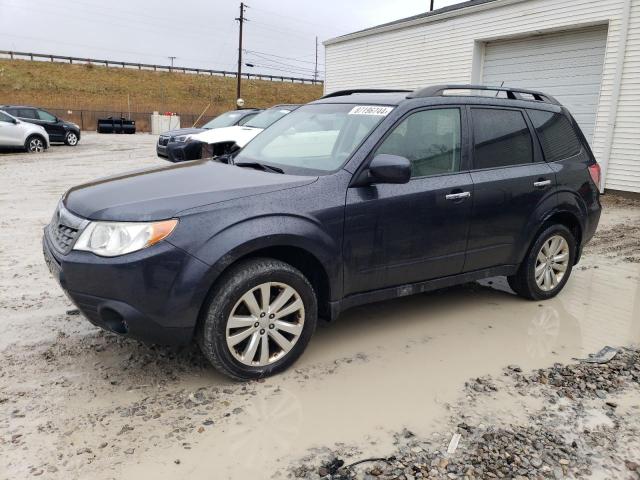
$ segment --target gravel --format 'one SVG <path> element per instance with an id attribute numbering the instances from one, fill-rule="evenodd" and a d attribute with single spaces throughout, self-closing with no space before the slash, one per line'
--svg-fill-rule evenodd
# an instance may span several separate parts
<path id="1" fill-rule="evenodd" d="M 556 364 L 548 368 L 525 372 L 518 366 L 506 367 L 502 378 L 483 377 L 470 380 L 465 384 L 464 401 L 460 401 L 448 423 L 449 428 L 423 439 L 406 429 L 394 436 L 395 450 L 385 459 L 357 458 L 363 454 L 353 447 L 328 450 L 324 455 L 309 457 L 289 469 L 289 476 L 294 478 L 343 480 L 352 478 L 373 479 L 410 479 L 423 478 L 452 479 L 488 479 L 492 478 L 539 479 L 585 478 L 594 475 L 600 478 L 619 478 L 640 479 L 640 422 L 637 414 L 640 385 L 640 349 L 628 348 L 620 351 L 614 359 L 605 364 Z M 489 425 L 486 417 L 466 415 L 465 410 L 484 398 L 499 392 L 520 397 L 533 396 L 542 400 L 542 407 L 528 416 L 523 424 Z M 632 395 L 634 415 L 618 411 L 618 405 L 612 398 L 626 398 L 625 394 Z M 453 433 L 461 434 L 462 439 L 453 454 L 446 451 Z M 592 421 L 595 408 L 604 418 L 600 423 Z"/>

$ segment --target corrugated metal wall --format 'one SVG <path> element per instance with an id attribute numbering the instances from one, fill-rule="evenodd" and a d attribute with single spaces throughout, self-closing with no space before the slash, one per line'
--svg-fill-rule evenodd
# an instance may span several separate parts
<path id="1" fill-rule="evenodd" d="M 464 14 L 441 18 L 436 16 L 420 24 L 326 42 L 326 92 L 347 88 L 411 88 L 440 83 L 467 83 L 481 80 L 481 60 L 486 42 L 527 35 L 536 35 L 608 23 L 607 45 L 592 145 L 598 159 L 604 151 L 619 40 L 624 0 L 499 0 L 491 3 L 462 10 Z M 640 110 L 640 0 L 632 0 L 632 15 L 618 116 L 605 187 L 623 190 L 640 192 L 640 137 L 637 120 Z"/>

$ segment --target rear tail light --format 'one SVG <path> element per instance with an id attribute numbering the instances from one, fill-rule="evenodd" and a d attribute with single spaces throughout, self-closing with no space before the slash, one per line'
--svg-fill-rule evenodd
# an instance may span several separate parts
<path id="1" fill-rule="evenodd" d="M 600 165 L 596 162 L 588 167 L 590 175 L 592 179 L 592 180 L 597 187 L 600 188 L 601 174 L 601 170 Z"/>

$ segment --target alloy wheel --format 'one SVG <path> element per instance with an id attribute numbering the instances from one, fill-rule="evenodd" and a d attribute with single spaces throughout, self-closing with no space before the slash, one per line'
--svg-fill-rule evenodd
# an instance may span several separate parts
<path id="1" fill-rule="evenodd" d="M 269 365 L 286 356 L 298 341 L 303 331 L 305 316 L 304 304 L 298 292 L 292 287 L 286 284 L 278 282 L 267 282 L 252 288 L 242 295 L 231 311 L 226 327 L 226 340 L 229 350 L 235 359 L 245 365 L 257 367 Z"/>
<path id="2" fill-rule="evenodd" d="M 570 251 L 568 243 L 562 235 L 554 235 L 544 242 L 537 256 L 534 275 L 537 286 L 543 291 L 548 292 L 556 288 L 561 282 L 564 277 L 569 266 L 570 256 Z"/>
<path id="3" fill-rule="evenodd" d="M 77 136 L 75 133 L 71 132 L 67 135 L 67 141 L 68 145 L 73 146 L 74 146 L 77 144 L 78 140 Z"/>
<path id="4" fill-rule="evenodd" d="M 42 140 L 38 138 L 34 138 L 29 141 L 29 152 L 33 152 L 34 153 L 39 152 L 43 152 L 44 150 L 44 144 Z"/>

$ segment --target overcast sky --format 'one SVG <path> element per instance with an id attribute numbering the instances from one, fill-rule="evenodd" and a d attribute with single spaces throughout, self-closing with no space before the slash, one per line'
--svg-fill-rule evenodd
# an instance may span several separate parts
<path id="1" fill-rule="evenodd" d="M 23 0 L 0 0 L 0 50 L 9 50 L 158 64 L 170 64 L 169 56 L 175 56 L 175 66 L 236 70 L 238 25 L 234 19 L 239 15 L 239 1 L 233 0 Z M 325 0 L 321 1 L 295 0 L 247 0 L 244 49 L 248 50 L 244 60 L 254 65 L 243 70 L 291 76 L 313 77 L 316 37 L 319 42 L 343 34 L 427 11 L 430 0 Z M 435 0 L 435 9 L 456 3 L 461 0 Z M 320 43 L 319 71 L 324 70 L 323 49 Z"/>

